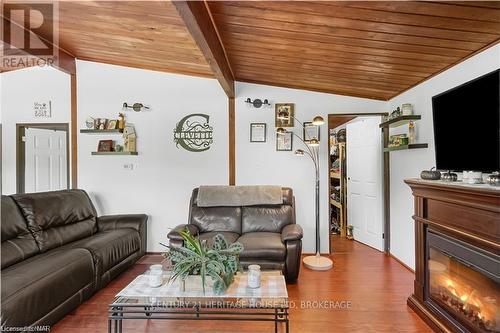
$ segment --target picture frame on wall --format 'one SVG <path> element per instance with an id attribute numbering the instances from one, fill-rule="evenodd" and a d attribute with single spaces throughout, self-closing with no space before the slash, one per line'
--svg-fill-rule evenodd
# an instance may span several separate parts
<path id="1" fill-rule="evenodd" d="M 267 132 L 267 124 L 265 123 L 251 123 L 250 126 L 250 142 L 254 142 L 258 143 L 258 142 L 262 143 L 266 142 Z"/>
<path id="2" fill-rule="evenodd" d="M 286 132 L 284 133 L 276 133 L 276 151 L 292 151 L 293 147 L 293 136 L 292 132 Z"/>
<path id="3" fill-rule="evenodd" d="M 107 127 L 108 119 L 104 118 L 96 118 L 95 121 L 95 129 L 100 130 L 105 130 Z"/>
<path id="4" fill-rule="evenodd" d="M 98 148 L 97 151 L 100 152 L 111 152 L 112 150 L 113 144 L 113 140 L 100 140 L 98 144 Z"/>
<path id="5" fill-rule="evenodd" d="M 303 125 L 303 138 L 304 142 L 308 142 L 313 138 L 317 139 L 319 142 L 320 138 L 320 127 L 315 125 L 314 126 L 312 122 L 304 122 Z"/>
<path id="6" fill-rule="evenodd" d="M 294 104 L 292 103 L 276 103 L 275 106 L 275 127 L 293 127 L 294 125 Z M 288 114 L 288 118 L 286 119 L 278 119 L 278 114 L 282 112 L 284 112 Z"/>
<path id="7" fill-rule="evenodd" d="M 106 129 L 111 130 L 113 130 L 117 128 L 117 126 L 118 120 L 110 120 L 107 122 Z"/>

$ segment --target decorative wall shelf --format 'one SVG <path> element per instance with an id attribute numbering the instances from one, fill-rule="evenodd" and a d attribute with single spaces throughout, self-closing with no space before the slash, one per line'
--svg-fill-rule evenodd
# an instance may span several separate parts
<path id="1" fill-rule="evenodd" d="M 414 149 L 423 148 L 427 148 L 429 144 L 425 143 L 415 143 L 417 144 L 412 144 L 404 145 L 393 147 L 388 147 L 384 148 L 384 152 L 387 152 L 401 150 Z"/>
<path id="2" fill-rule="evenodd" d="M 112 151 L 110 152 L 93 152 L 90 154 L 95 155 L 138 155 L 138 152 L 118 152 Z"/>
<path id="3" fill-rule="evenodd" d="M 398 127 L 407 124 L 411 121 L 421 120 L 421 115 L 402 115 L 404 116 L 397 117 L 386 121 L 381 123 L 379 126 L 380 128 L 389 127 Z"/>
<path id="4" fill-rule="evenodd" d="M 107 129 L 103 130 L 93 129 L 80 129 L 80 133 L 85 134 L 122 134 L 123 132 L 122 130 L 118 129 Z"/>

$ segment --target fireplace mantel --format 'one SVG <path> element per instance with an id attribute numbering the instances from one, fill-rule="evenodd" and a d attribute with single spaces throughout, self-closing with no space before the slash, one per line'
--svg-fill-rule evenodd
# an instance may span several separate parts
<path id="1" fill-rule="evenodd" d="M 465 329 L 448 318 L 430 304 L 426 291 L 427 257 L 428 231 L 431 230 L 445 236 L 467 244 L 482 251 L 492 254 L 494 260 L 499 260 L 500 246 L 500 189 L 483 185 L 468 185 L 457 183 L 445 183 L 441 181 L 428 181 L 416 179 L 404 180 L 411 187 L 414 198 L 415 244 L 416 262 L 414 292 L 408 299 L 408 305 L 428 323 L 435 332 L 459 332 L 476 331 L 472 329 Z"/>

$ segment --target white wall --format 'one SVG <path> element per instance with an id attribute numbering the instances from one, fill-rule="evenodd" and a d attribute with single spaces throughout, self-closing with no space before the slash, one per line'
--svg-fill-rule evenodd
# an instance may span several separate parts
<path id="1" fill-rule="evenodd" d="M 96 150 L 98 140 L 108 138 L 100 135 L 79 135 L 79 186 L 89 191 L 101 213 L 146 213 L 150 215 L 148 251 L 162 251 L 157 242 L 165 241 L 167 229 L 187 220 L 188 204 L 191 189 L 201 184 L 227 184 L 228 174 L 228 135 L 227 98 L 215 80 L 156 72 L 78 61 L 78 95 L 79 123 L 82 128 L 87 116 L 116 118 L 123 102 L 141 102 L 152 106 L 152 111 L 141 113 L 127 112 L 128 120 L 137 126 L 139 157 L 91 156 L 90 152 Z M 391 253 L 409 266 L 414 268 L 413 201 L 410 190 L 402 181 L 407 178 L 418 177 L 421 170 L 429 168 L 435 164 L 433 142 L 431 97 L 500 67 L 500 45 L 496 45 L 387 102 L 245 83 L 236 83 L 236 184 L 276 184 L 293 187 L 297 200 L 297 220 L 305 228 L 304 252 L 314 252 L 314 176 L 311 162 L 306 158 L 297 158 L 290 152 L 275 152 L 274 108 L 249 109 L 244 99 L 267 98 L 273 103 L 286 102 L 295 103 L 296 117 L 307 121 L 317 114 L 327 117 L 330 113 L 387 112 L 404 103 L 413 103 L 416 114 L 422 114 L 422 120 L 417 122 L 418 141 L 429 143 L 429 149 L 391 152 Z M 2 194 L 15 193 L 15 124 L 25 122 L 70 122 L 70 84 L 68 75 L 49 68 L 31 68 L 0 74 L 0 104 L 2 127 Z M 208 152 L 192 153 L 176 148 L 173 139 L 173 128 L 182 116 L 196 112 L 209 114 L 211 123 L 214 127 L 214 145 Z M 322 252 L 328 251 L 327 152 L 327 126 L 323 126 L 321 133 L 321 197 Z M 53 119 L 36 120 L 33 116 L 33 101 L 52 100 Z M 268 126 L 266 143 L 249 143 L 250 122 L 265 122 Z M 123 170 L 123 163 L 133 163 L 137 168 L 132 171 Z M 294 149 L 301 147 L 298 140 L 294 140 Z M 298 135 L 301 127 L 295 127 Z"/>
<path id="2" fill-rule="evenodd" d="M 322 115 L 327 121 L 327 114 L 344 113 L 386 112 L 386 102 L 337 95 L 237 82 L 236 87 L 236 180 L 237 185 L 254 184 L 274 184 L 293 187 L 296 199 L 297 222 L 303 227 L 304 231 L 303 251 L 309 253 L 315 252 L 315 217 L 314 202 L 315 198 L 314 169 L 311 161 L 306 157 L 297 157 L 291 152 L 276 151 L 274 113 L 274 103 L 295 103 L 295 116 L 302 121 L 309 121 L 316 115 Z M 329 239 L 327 238 L 329 225 L 328 216 L 328 162 L 327 158 L 328 136 L 328 127 L 326 123 L 321 129 L 320 137 L 321 145 L 320 175 L 321 179 L 320 194 L 321 251 L 327 253 Z M 263 122 L 267 124 L 267 143 L 249 143 L 250 122 Z M 256 109 L 247 106 L 246 98 L 268 99 L 273 103 L 273 107 Z M 293 149 L 304 148 L 297 138 L 293 139 Z M 295 128 L 295 132 L 302 137 L 302 128 L 298 123 Z"/>
<path id="3" fill-rule="evenodd" d="M 96 151 L 99 138 L 121 141 L 121 136 L 78 134 L 78 145 L 79 187 L 88 191 L 101 214 L 144 213 L 149 214 L 148 229 L 148 251 L 161 251 L 165 249 L 157 243 L 165 241 L 169 229 L 187 221 L 189 199 L 193 188 L 203 184 L 228 184 L 228 104 L 226 96 L 216 80 L 121 67 L 82 61 L 77 61 L 78 105 L 78 120 L 82 129 L 88 116 L 116 119 L 124 102 L 131 103 L 139 102 L 151 107 L 151 111 L 142 112 L 126 111 L 127 121 L 134 123 L 137 134 L 137 144 L 138 156 L 91 156 L 91 151 Z M 173 140 L 173 129 L 181 118 L 191 113 L 202 113 L 210 115 L 210 123 L 214 129 L 214 143 L 208 151 L 196 153 L 177 148 Z M 135 163 L 135 168 L 132 172 L 122 168 L 125 163 Z"/>
<path id="4" fill-rule="evenodd" d="M 500 44 L 497 45 L 482 52 L 411 89 L 389 101 L 388 110 L 392 110 L 404 103 L 409 103 L 413 104 L 415 114 L 422 114 L 422 120 L 415 122 L 418 142 L 428 143 L 430 148 L 404 151 L 390 152 L 391 212 L 391 253 L 407 265 L 413 268 L 415 267 L 414 249 L 414 227 L 412 218 L 413 212 L 413 200 L 410 189 L 402 180 L 419 177 L 421 171 L 435 166 L 435 155 L 433 137 L 432 110 L 432 97 L 438 94 L 496 69 L 500 68 Z M 472 110 L 467 114 L 457 114 L 458 117 L 471 117 L 480 116 L 480 110 Z M 457 139 L 467 139 L 467 133 L 457 133 Z M 402 131 L 398 129 L 391 134 Z M 470 129 L 472 131 L 481 129 Z"/>
<path id="5" fill-rule="evenodd" d="M 16 123 L 69 123 L 71 114 L 70 107 L 70 79 L 68 75 L 50 67 L 33 67 L 0 74 L 2 83 L 0 89 L 0 104 L 2 127 L 2 194 L 11 194 L 16 192 Z M 52 118 L 34 118 L 33 103 L 39 101 L 51 101 L 52 109 Z"/>

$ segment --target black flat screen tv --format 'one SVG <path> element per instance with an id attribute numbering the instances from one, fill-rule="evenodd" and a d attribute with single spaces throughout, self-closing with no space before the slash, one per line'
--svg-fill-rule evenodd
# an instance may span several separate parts
<path id="1" fill-rule="evenodd" d="M 500 156 L 500 69 L 499 69 L 440 94 L 432 97 L 434 137 L 436 160 L 436 166 L 438 170 L 491 172 L 500 170 L 499 162 Z"/>

